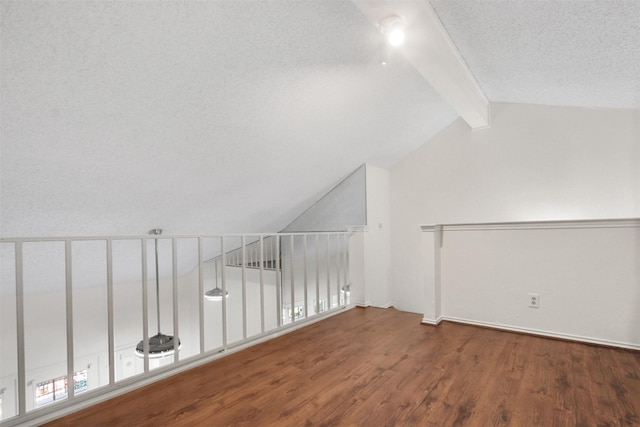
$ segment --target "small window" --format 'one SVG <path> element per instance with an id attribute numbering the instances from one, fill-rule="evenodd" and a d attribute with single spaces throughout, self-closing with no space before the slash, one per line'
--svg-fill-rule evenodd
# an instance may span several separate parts
<path id="1" fill-rule="evenodd" d="M 288 323 L 292 321 L 292 315 L 291 304 L 284 304 L 282 309 L 283 313 L 283 322 Z M 300 319 L 304 317 L 304 305 L 294 306 L 293 315 L 293 319 Z"/>
<path id="2" fill-rule="evenodd" d="M 54 399 L 54 380 L 44 382 L 36 384 L 36 391 L 35 389 L 36 397 L 36 406 L 40 406 L 53 401 Z"/>
<path id="3" fill-rule="evenodd" d="M 68 396 L 68 391 L 67 376 L 61 377 L 38 383 L 35 388 L 35 398 L 36 406 L 41 406 L 54 401 L 63 399 Z M 88 382 L 87 369 L 74 373 L 74 393 L 78 393 L 83 391 L 88 390 Z"/>
<path id="4" fill-rule="evenodd" d="M 87 370 L 83 370 L 83 371 L 76 372 L 74 375 L 74 393 L 77 393 L 88 390 L 88 385 Z"/>

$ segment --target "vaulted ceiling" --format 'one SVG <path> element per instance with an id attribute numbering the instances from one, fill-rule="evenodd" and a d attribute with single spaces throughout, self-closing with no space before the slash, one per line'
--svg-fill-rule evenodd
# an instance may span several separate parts
<path id="1" fill-rule="evenodd" d="M 493 102 L 504 102 L 587 107 L 640 109 L 640 0 L 613 0 L 469 1 L 431 0 L 432 5 L 487 96 Z"/>
<path id="2" fill-rule="evenodd" d="M 167 234 L 278 231 L 363 162 L 389 168 L 459 117 L 460 109 L 416 67 L 415 58 L 388 50 L 378 29 L 363 12 L 361 0 L 259 1 L 65 1 L 47 2 L 2 0 L 0 33 L 1 87 L 1 234 L 5 236 L 110 235 L 145 234 L 150 228 L 163 228 Z M 374 6 L 432 7 L 488 101 L 617 108 L 640 108 L 640 2 L 619 0 L 575 1 L 466 1 L 422 0 L 394 2 L 387 1 L 367 2 Z"/>

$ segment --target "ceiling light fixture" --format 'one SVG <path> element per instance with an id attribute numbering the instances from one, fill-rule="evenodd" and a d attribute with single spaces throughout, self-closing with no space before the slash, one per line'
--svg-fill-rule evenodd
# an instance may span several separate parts
<path id="1" fill-rule="evenodd" d="M 396 15 L 392 15 L 385 18 L 380 21 L 380 31 L 386 38 L 388 43 L 392 46 L 398 46 L 402 45 L 405 39 L 404 27 L 405 27 L 403 19 Z"/>
<path id="2" fill-rule="evenodd" d="M 160 309 L 159 286 L 158 248 L 158 239 L 156 236 L 155 241 L 155 262 L 156 284 L 156 297 L 157 319 L 158 333 L 154 336 L 149 338 L 149 351 L 148 355 L 150 359 L 154 359 L 166 357 L 174 354 L 175 349 L 173 336 L 162 334 L 160 331 Z M 144 344 L 144 339 L 137 344 L 135 351 L 136 356 L 143 358 L 145 357 Z M 159 236 L 163 231 L 160 229 L 154 229 L 149 231 L 149 234 Z M 181 347 L 181 343 L 178 338 L 178 351 Z"/>
<path id="3" fill-rule="evenodd" d="M 217 263 L 214 259 L 213 263 L 214 263 L 215 272 L 214 272 L 216 287 L 213 289 L 207 291 L 204 296 L 206 300 L 213 301 L 221 301 L 223 298 L 223 293 L 222 289 L 218 287 Z M 225 297 L 228 298 L 229 292 L 225 290 Z"/>

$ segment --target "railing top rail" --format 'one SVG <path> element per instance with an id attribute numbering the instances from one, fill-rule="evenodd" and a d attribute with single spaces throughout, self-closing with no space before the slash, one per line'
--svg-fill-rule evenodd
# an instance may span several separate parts
<path id="1" fill-rule="evenodd" d="M 38 237 L 0 237 L 0 242 L 49 242 L 58 241 L 62 242 L 67 241 L 95 241 L 118 240 L 136 240 L 169 239 L 208 238 L 235 237 L 265 237 L 282 236 L 325 235 L 343 235 L 350 234 L 350 231 L 316 231 L 312 232 L 284 232 L 262 233 L 236 233 L 196 234 L 172 235 L 164 234 L 161 236 L 150 235 L 124 236 L 60 236 Z"/>
<path id="2" fill-rule="evenodd" d="M 516 230 L 539 229 L 574 229 L 578 228 L 582 229 L 587 228 L 619 228 L 640 227 L 640 218 L 615 218 L 613 219 L 594 219 L 560 220 L 530 221 L 503 222 L 485 223 L 434 224 L 424 225 L 420 225 L 421 230 L 427 232 L 432 232 L 438 227 L 445 231 L 470 231 L 493 230 Z"/>

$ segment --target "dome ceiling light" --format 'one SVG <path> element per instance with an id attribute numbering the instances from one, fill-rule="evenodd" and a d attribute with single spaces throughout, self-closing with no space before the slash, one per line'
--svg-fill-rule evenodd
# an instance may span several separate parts
<path id="1" fill-rule="evenodd" d="M 379 25 L 380 31 L 384 36 L 389 44 L 395 47 L 399 46 L 403 44 L 405 39 L 405 24 L 404 20 L 400 17 L 396 15 L 391 15 L 381 20 Z"/>

